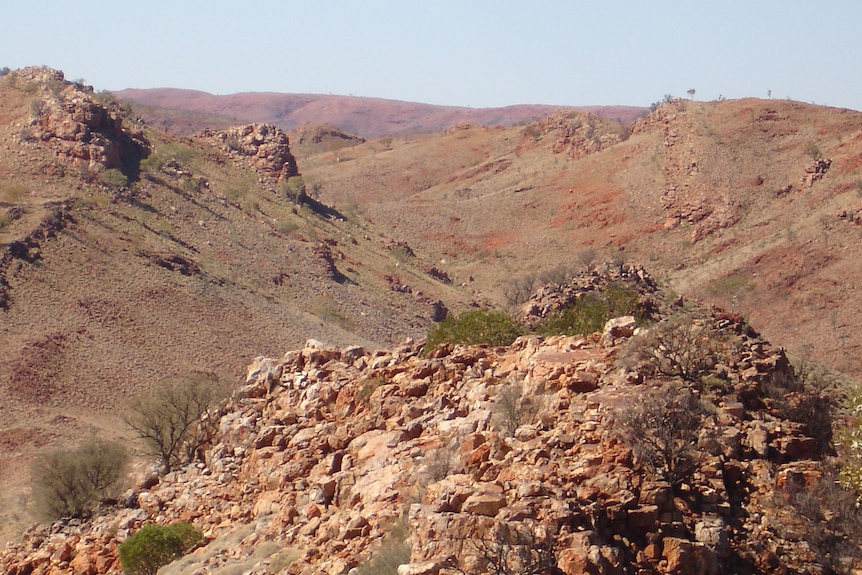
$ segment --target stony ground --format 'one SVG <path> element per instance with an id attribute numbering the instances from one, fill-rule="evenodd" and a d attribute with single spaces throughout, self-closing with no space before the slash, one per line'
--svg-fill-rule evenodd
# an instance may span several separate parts
<path id="1" fill-rule="evenodd" d="M 522 338 L 506 349 L 445 345 L 424 358 L 415 343 L 378 351 L 356 347 L 337 349 L 314 342 L 279 359 L 257 358 L 248 370 L 247 383 L 221 411 L 215 439 L 204 460 L 165 476 L 152 487 L 129 490 L 119 507 L 102 509 L 92 521 L 70 521 L 29 529 L 21 542 L 5 550 L 0 561 L 6 574 L 117 573 L 116 544 L 147 522 L 190 521 L 204 531 L 207 544 L 170 567 L 167 573 L 342 573 L 368 563 L 395 544 L 406 546 L 410 564 L 399 573 L 482 573 L 490 568 L 483 559 L 491 548 L 509 562 L 522 550 L 547 548 L 561 573 L 734 573 L 819 572 L 822 554 L 789 501 L 794 494 L 814 487 L 821 477 L 821 449 L 803 424 L 785 420 L 768 404 L 767 385 L 789 375 L 786 357 L 736 320 L 722 315 L 704 318 L 704 327 L 734 338 L 734 353 L 720 369 L 726 386 L 719 390 L 691 389 L 711 407 L 699 425 L 697 470 L 683 484 L 674 486 L 644 467 L 618 423 L 625 409 L 638 404 L 664 381 L 618 362 L 638 335 Z M 520 539 L 499 535 L 519 531 Z M 506 409 L 513 397 L 517 410 Z"/>

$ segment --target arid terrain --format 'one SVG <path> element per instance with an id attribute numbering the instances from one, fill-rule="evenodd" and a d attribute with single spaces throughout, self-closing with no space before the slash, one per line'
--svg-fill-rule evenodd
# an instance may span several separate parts
<path id="1" fill-rule="evenodd" d="M 343 131 L 365 138 L 387 137 L 397 135 L 439 132 L 460 123 L 508 126 L 535 121 L 559 109 L 554 106 L 524 104 L 499 108 L 475 108 L 439 106 L 374 98 L 328 95 L 263 93 L 216 95 L 198 91 L 165 88 L 161 89 L 129 89 L 116 92 L 116 98 L 136 103 L 139 113 L 151 124 L 171 132 L 189 134 L 214 126 L 254 122 L 270 123 L 287 131 L 307 123 L 332 125 Z M 590 106 L 576 109 L 584 113 L 593 113 L 628 123 L 647 112 L 644 108 L 629 106 Z"/>
<path id="2" fill-rule="evenodd" d="M 202 372 L 236 384 L 257 356 L 279 357 L 315 338 L 325 350 L 362 345 L 365 362 L 345 385 L 323 361 L 308 377 L 352 396 L 367 378 L 394 382 L 402 359 L 410 362 L 411 378 L 439 385 L 467 369 L 471 384 L 454 396 L 440 386 L 417 410 L 452 409 L 452 417 L 483 419 L 489 394 L 510 372 L 533 373 L 526 353 L 512 370 L 502 350 L 481 370 L 483 351 L 459 351 L 437 379 L 438 363 L 419 364 L 417 343 L 391 351 L 409 338 L 418 343 L 446 313 L 488 306 L 515 312 L 541 280 L 625 261 L 645 267 L 664 290 L 728 310 L 760 332 L 781 357 L 802 358 L 853 376 L 860 376 L 862 244 L 862 113 L 783 100 L 667 101 L 651 111 L 610 107 L 588 111 L 529 107 L 492 111 L 442 108 L 378 100 L 276 95 L 215 96 L 169 90 L 104 93 L 64 80 L 60 72 L 31 67 L 0 77 L 0 384 L 5 400 L 0 410 L 0 514 L 6 539 L 30 523 L 27 466 L 40 449 L 73 443 L 89 435 L 128 435 L 121 420 L 128 397 L 166 379 Z M 736 398 L 723 397 L 744 446 L 728 447 L 753 483 L 745 498 L 766 490 L 771 467 L 799 460 L 805 473 L 821 453 L 787 453 L 787 439 L 808 437 L 804 429 L 781 430 L 765 402 L 752 400 L 739 415 Z M 594 431 L 594 443 L 618 447 L 618 438 L 586 424 L 611 425 L 621 382 L 613 376 L 616 347 L 566 341 L 535 344 L 530 353 L 565 353 L 600 362 L 598 395 L 557 398 L 555 417 L 570 408 L 595 417 L 574 430 L 552 422 L 521 441 Z M 429 424 L 411 407 L 398 417 L 384 388 L 335 452 L 371 430 L 404 430 L 405 453 L 426 453 L 428 445 L 409 435 Z M 258 439 L 267 425 L 289 426 L 284 410 L 299 413 L 299 429 L 324 428 L 285 390 L 283 406 L 275 396 L 236 408 L 250 412 L 252 431 L 225 432 L 225 446 Z M 741 544 L 755 526 L 726 515 L 732 534 L 741 572 L 769 572 L 767 563 L 752 568 L 759 551 Z M 498 452 L 484 466 L 465 451 L 459 474 L 494 484 L 506 453 Z M 265 503 L 258 492 L 233 484 L 220 497 L 254 507 L 237 514 L 251 522 Z M 628 491 L 641 493 L 628 452 L 600 464 L 625 467 Z M 342 568 L 355 566 L 347 551 L 368 555 L 369 542 L 333 547 Z M 623 553 L 659 553 L 641 560 L 660 571 L 662 552 L 637 540 Z M 336 531 L 354 519 L 334 510 L 312 518 Z M 435 419 L 434 445 L 465 438 Z M 229 509 L 209 510 L 225 524 L 208 526 L 214 538 L 228 532 Z M 613 534 L 628 536 L 625 530 L 598 531 L 597 548 L 619 546 Z M 290 486 L 300 516 L 311 512 L 299 483 Z M 340 506 L 350 507 L 363 480 L 344 485 Z M 406 467 L 387 489 L 400 490 L 420 471 Z M 168 506 L 168 518 L 200 518 L 200 511 Z M 296 536 L 290 545 L 326 539 L 325 529 Z M 376 348 L 391 361 L 392 372 L 373 368 Z M 249 478 L 263 464 L 236 456 Z M 691 529 L 710 512 L 708 504 L 686 519 Z M 769 430 L 773 452 L 758 443 L 760 424 Z M 521 456 L 541 459 L 544 448 L 530 443 Z M 302 529 L 297 517 L 281 518 L 268 537 L 287 524 Z M 391 496 L 377 484 L 374 499 L 375 510 Z M 794 565 L 817 563 L 794 547 Z M 161 515 L 149 507 L 128 525 Z M 779 523 L 786 511 L 759 512 Z M 749 384 L 740 367 L 733 384 Z M 370 529 L 378 540 L 385 530 L 375 522 Z M 433 559 L 416 547 L 415 561 Z M 506 483 L 509 503 L 519 487 Z M 298 181 L 309 197 L 296 200 Z M 325 419 L 336 411 L 323 399 Z M 491 432 L 471 419 L 473 432 Z M 743 497 L 729 488 L 725 498 Z"/>

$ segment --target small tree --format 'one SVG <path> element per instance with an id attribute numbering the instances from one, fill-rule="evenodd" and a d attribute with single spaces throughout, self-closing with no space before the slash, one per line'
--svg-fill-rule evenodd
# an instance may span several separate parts
<path id="1" fill-rule="evenodd" d="M 205 424 L 204 420 L 227 394 L 227 389 L 213 375 L 197 374 L 192 377 L 176 382 L 167 381 L 158 385 L 148 393 L 136 396 L 129 404 L 131 414 L 125 419 L 128 426 L 144 441 L 150 451 L 159 458 L 162 472 L 166 473 L 178 466 L 192 461 L 197 451 L 211 439 L 212 427 Z"/>
<path id="2" fill-rule="evenodd" d="M 622 432 L 636 457 L 654 476 L 662 477 L 676 488 L 689 479 L 698 466 L 700 455 L 697 445 L 698 435 L 708 411 L 704 403 L 687 388 L 679 384 L 674 383 L 645 390 L 640 402 L 618 412 L 617 418 Z"/>
<path id="3" fill-rule="evenodd" d="M 511 279 L 503 285 L 502 291 L 507 304 L 511 306 L 517 306 L 522 304 L 529 300 L 534 290 L 538 283 L 538 278 L 533 274 L 527 274 L 527 275 Z"/>
<path id="4" fill-rule="evenodd" d="M 512 437 L 520 425 L 533 422 L 538 408 L 535 398 L 528 396 L 524 398 L 522 384 L 512 383 L 501 387 L 496 396 L 493 406 L 493 418 L 496 425 L 506 436 Z"/>
<path id="5" fill-rule="evenodd" d="M 637 359 L 652 367 L 655 372 L 669 376 L 678 376 L 688 381 L 696 382 L 722 359 L 726 350 L 725 339 L 721 333 L 711 329 L 702 321 L 690 314 L 682 314 L 671 318 L 651 328 L 648 334 L 642 338 L 636 338 L 630 341 L 630 350 Z"/>
<path id="6" fill-rule="evenodd" d="M 119 545 L 118 553 L 124 572 L 128 575 L 156 575 L 160 567 L 168 564 L 183 555 L 198 544 L 203 539 L 200 531 L 188 523 L 177 523 L 167 526 L 163 526 L 156 524 L 147 524 Z"/>
<path id="7" fill-rule="evenodd" d="M 116 498 L 123 487 L 129 458 L 125 447 L 117 442 L 93 439 L 86 442 L 73 451 L 55 450 L 38 457 L 32 465 L 34 510 L 40 518 L 51 520 L 66 516 L 79 517 L 88 515 L 97 504 Z"/>
<path id="8" fill-rule="evenodd" d="M 692 101 L 695 95 L 696 91 L 694 88 L 691 88 L 687 90 L 687 94 Z"/>

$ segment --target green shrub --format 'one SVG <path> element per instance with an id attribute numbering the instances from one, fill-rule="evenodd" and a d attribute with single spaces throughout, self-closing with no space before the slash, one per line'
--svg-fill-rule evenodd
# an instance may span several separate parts
<path id="1" fill-rule="evenodd" d="M 100 178 L 103 184 L 113 187 L 122 188 L 128 186 L 128 178 L 119 169 L 112 168 L 102 173 Z"/>
<path id="2" fill-rule="evenodd" d="M 519 336 L 523 334 L 523 328 L 504 312 L 486 309 L 469 310 L 458 316 L 449 316 L 432 328 L 427 337 L 425 348 L 426 353 L 444 343 L 469 344 L 469 345 L 484 344 L 495 346 L 504 346 L 509 345 Z"/>
<path id="3" fill-rule="evenodd" d="M 639 304 L 639 295 L 636 290 L 622 283 L 612 283 L 599 292 L 589 293 L 575 300 L 573 304 L 562 310 L 547 317 L 537 326 L 536 331 L 542 335 L 580 335 L 601 331 L 608 320 L 617 317 L 629 315 L 635 316 L 642 323 L 645 319 L 645 315 Z"/>
<path id="4" fill-rule="evenodd" d="M 180 557 L 199 543 L 202 539 L 202 534 L 198 529 L 187 523 L 176 523 L 168 526 L 163 526 L 156 524 L 147 524 L 119 545 L 118 553 L 124 572 L 128 575 L 156 575 L 160 567 L 168 564 Z"/>
<path id="5" fill-rule="evenodd" d="M 302 176 L 292 176 L 279 184 L 279 191 L 287 198 L 295 203 L 299 204 L 303 203 L 306 197 L 306 186 Z"/>
<path id="6" fill-rule="evenodd" d="M 34 511 L 41 519 L 52 520 L 65 516 L 79 517 L 88 515 L 98 504 L 118 496 L 123 486 L 129 459 L 125 448 L 121 443 L 95 439 L 86 442 L 74 450 L 59 449 L 45 454 L 37 458 L 32 466 Z"/>
<path id="7" fill-rule="evenodd" d="M 804 151 L 806 155 L 810 157 L 814 160 L 818 160 L 822 158 L 822 152 L 814 141 L 810 141 L 806 143 Z"/>

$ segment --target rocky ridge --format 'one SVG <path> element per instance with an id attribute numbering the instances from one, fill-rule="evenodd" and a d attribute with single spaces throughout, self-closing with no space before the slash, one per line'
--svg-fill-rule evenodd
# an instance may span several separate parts
<path id="1" fill-rule="evenodd" d="M 190 521 L 203 530 L 207 544 L 165 570 L 174 573 L 312 573 L 343 574 L 370 561 L 406 517 L 410 561 L 398 569 L 401 575 L 488 572 L 487 550 L 521 553 L 526 549 L 545 549 L 557 572 L 606 574 L 823 572 L 816 550 L 794 527 L 797 514 L 782 495 L 818 482 L 821 451 L 804 424 L 784 420 L 770 406 L 766 386 L 785 380 L 792 371 L 782 350 L 769 345 L 736 317 L 716 312 L 702 319 L 702 326 L 733 338 L 733 354 L 720 369 L 725 386 L 717 391 L 689 386 L 712 406 L 698 434 L 699 466 L 690 480 L 678 488 L 646 472 L 616 423 L 622 411 L 664 380 L 618 364 L 636 335 L 630 331 L 611 337 L 523 337 L 507 348 L 443 345 L 424 358 L 420 344 L 408 341 L 393 350 L 335 349 L 315 341 L 278 359 L 258 357 L 249 368 L 246 382 L 210 423 L 219 431 L 202 461 L 130 490 L 118 507 L 102 509 L 93 519 L 36 526 L 0 554 L 0 567 L 7 574 L 119 573 L 116 545 L 147 522 Z M 507 397 L 516 397 L 516 412 L 503 410 Z M 503 533 L 522 533 L 526 539 L 499 537 Z"/>
<path id="2" fill-rule="evenodd" d="M 100 102 L 91 87 L 65 80 L 63 72 L 47 68 L 27 67 L 10 73 L 12 83 L 28 92 L 37 93 L 39 97 L 32 101 L 30 120 L 20 129 L 19 138 L 22 143 L 40 143 L 51 146 L 59 159 L 73 166 L 82 168 L 91 173 L 99 173 L 109 169 L 117 169 L 127 172 L 135 169 L 139 160 L 149 154 L 149 143 L 140 129 L 130 130 L 124 127 L 122 115 L 118 107 L 107 99 Z"/>

